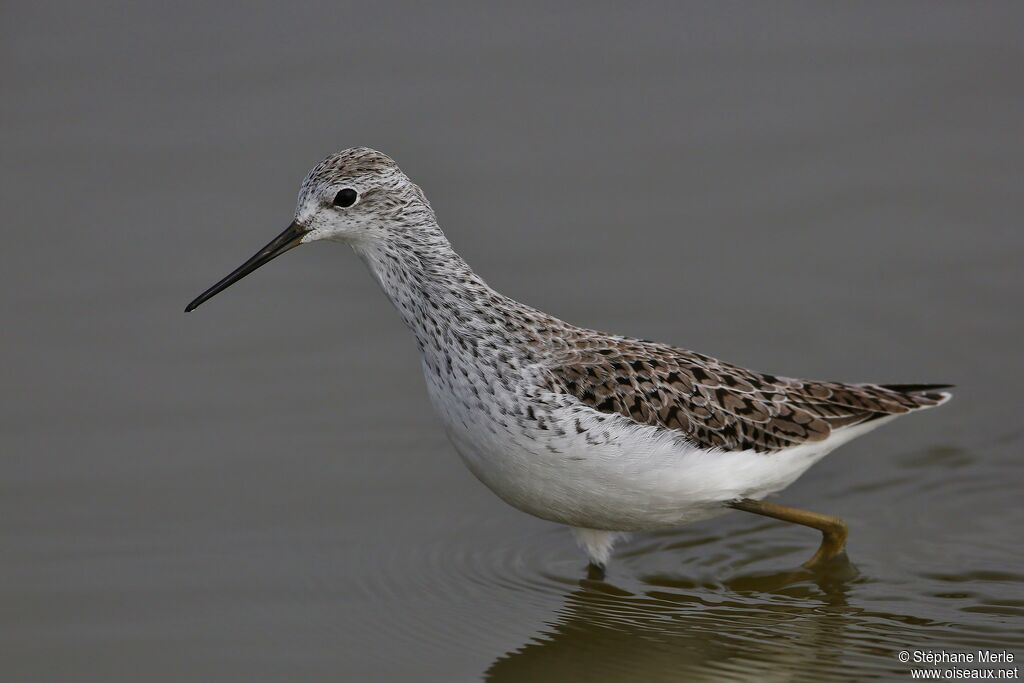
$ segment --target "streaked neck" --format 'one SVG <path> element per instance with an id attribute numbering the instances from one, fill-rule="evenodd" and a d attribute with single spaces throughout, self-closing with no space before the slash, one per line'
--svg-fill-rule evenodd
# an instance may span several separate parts
<path id="1" fill-rule="evenodd" d="M 439 228 L 435 225 L 412 229 L 395 238 L 352 245 L 354 249 L 363 260 L 408 327 L 413 331 L 422 349 L 426 340 L 436 340 L 447 332 L 474 334 L 482 331 L 482 325 L 499 323 L 494 316 L 500 316 L 500 303 L 515 303 L 491 289 L 454 250 Z"/>

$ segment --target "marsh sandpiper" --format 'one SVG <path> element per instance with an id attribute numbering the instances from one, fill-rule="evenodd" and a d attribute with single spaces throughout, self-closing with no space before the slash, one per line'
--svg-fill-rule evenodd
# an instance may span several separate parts
<path id="1" fill-rule="evenodd" d="M 256 269 L 298 245 L 323 240 L 347 243 L 364 261 L 416 339 L 430 399 L 458 453 L 475 476 L 510 505 L 533 515 L 569 526 L 594 567 L 604 567 L 617 537 L 625 532 L 672 528 L 737 509 L 811 527 L 823 533 L 819 549 L 804 565 L 814 570 L 845 554 L 846 527 L 840 519 L 763 500 L 785 488 L 830 451 L 900 415 L 940 405 L 951 397 L 942 384 L 851 384 L 802 380 L 751 371 L 682 348 L 577 327 L 497 293 L 451 248 L 424 193 L 385 154 L 366 148 L 351 148 L 329 156 L 313 168 L 302 183 L 292 224 L 259 252 L 188 305 L 188 312 Z"/>

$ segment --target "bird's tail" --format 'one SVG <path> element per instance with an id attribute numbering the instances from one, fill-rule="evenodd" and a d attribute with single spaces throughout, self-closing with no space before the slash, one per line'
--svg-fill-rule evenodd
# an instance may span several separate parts
<path id="1" fill-rule="evenodd" d="M 952 398 L 952 393 L 943 389 L 952 389 L 954 385 L 944 384 L 881 384 L 882 388 L 902 394 L 915 400 L 918 404 L 917 408 L 926 408 L 935 407 L 943 404 Z"/>

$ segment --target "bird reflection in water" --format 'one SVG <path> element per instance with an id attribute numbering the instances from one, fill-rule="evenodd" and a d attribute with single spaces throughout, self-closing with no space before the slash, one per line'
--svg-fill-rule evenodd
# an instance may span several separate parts
<path id="1" fill-rule="evenodd" d="M 846 560 L 815 572 L 801 568 L 783 572 L 740 575 L 714 587 L 676 576 L 652 575 L 641 577 L 638 592 L 625 590 L 594 574 L 580 581 L 578 589 L 568 594 L 555 622 L 518 650 L 501 655 L 486 672 L 487 681 L 621 681 L 780 680 L 832 678 L 839 674 L 846 628 L 854 611 L 847 604 L 848 592 L 858 573 Z"/>

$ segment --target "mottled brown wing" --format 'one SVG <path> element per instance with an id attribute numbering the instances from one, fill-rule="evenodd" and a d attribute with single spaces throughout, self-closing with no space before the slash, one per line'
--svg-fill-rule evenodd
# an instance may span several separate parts
<path id="1" fill-rule="evenodd" d="M 559 353 L 549 367 L 556 387 L 596 410 L 611 414 L 617 413 L 642 424 L 679 430 L 692 442 L 702 447 L 731 451 L 748 450 L 771 452 L 803 443 L 824 440 L 836 428 L 939 403 L 943 396 L 932 393 L 909 393 L 876 385 L 854 385 L 796 380 L 753 372 L 692 352 L 650 342 L 588 335 L 565 340 L 569 348 Z"/>

